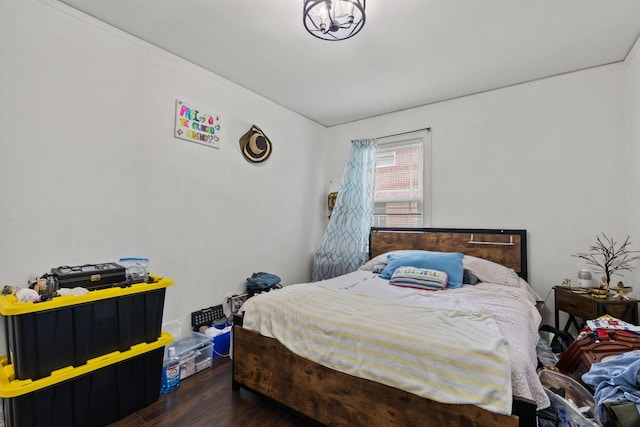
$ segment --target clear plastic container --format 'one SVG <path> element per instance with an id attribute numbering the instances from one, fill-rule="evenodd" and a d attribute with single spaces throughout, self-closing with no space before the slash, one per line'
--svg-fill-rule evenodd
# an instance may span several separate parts
<path id="1" fill-rule="evenodd" d="M 558 419 L 556 425 L 560 427 L 600 427 L 600 423 L 593 419 L 585 417 L 573 404 L 545 387 L 544 389 L 550 400 L 552 409 L 556 412 Z"/>
<path id="2" fill-rule="evenodd" d="M 204 334 L 197 332 L 191 332 L 191 336 L 179 339 L 173 343 L 172 347 L 175 347 L 177 356 L 180 357 L 184 356 L 193 351 L 208 344 L 211 340 L 211 338 Z"/>
<path id="3" fill-rule="evenodd" d="M 198 372 L 205 367 L 198 368 L 198 364 L 207 358 L 212 361 L 213 345 L 211 341 L 211 337 L 197 332 L 192 332 L 191 336 L 177 340 L 172 344 L 175 347 L 176 355 L 180 361 L 181 369 L 180 375 L 182 380 Z"/>
<path id="4" fill-rule="evenodd" d="M 149 259 L 145 258 L 119 258 L 119 264 L 125 268 L 125 273 L 127 282 L 132 283 L 140 283 L 148 281 L 148 276 L 150 268 L 150 263 Z"/>
<path id="5" fill-rule="evenodd" d="M 542 369 L 539 373 L 540 380 L 551 400 L 551 406 L 558 410 L 563 416 L 565 420 L 575 422 L 572 424 L 563 424 L 561 425 L 599 426 L 600 424 L 595 406 L 595 402 L 594 398 L 588 390 L 574 379 L 562 373 L 546 369 Z M 553 391 L 561 391 L 564 393 L 564 397 Z"/>

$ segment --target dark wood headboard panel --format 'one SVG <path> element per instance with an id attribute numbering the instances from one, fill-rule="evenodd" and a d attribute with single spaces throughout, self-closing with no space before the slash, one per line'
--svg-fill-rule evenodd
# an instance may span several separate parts
<path id="1" fill-rule="evenodd" d="M 392 250 L 410 249 L 446 252 L 460 252 L 464 254 L 489 260 L 513 269 L 523 280 L 528 280 L 527 259 L 526 230 L 482 229 L 434 228 L 382 228 L 374 227 L 370 229 L 369 244 L 369 254 L 370 258 Z"/>

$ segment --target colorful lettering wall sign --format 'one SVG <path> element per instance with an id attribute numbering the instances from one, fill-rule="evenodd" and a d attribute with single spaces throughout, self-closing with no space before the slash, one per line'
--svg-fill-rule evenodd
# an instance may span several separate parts
<path id="1" fill-rule="evenodd" d="M 221 133 L 221 119 L 219 115 L 207 113 L 206 111 L 191 104 L 176 99 L 175 137 L 215 148 L 219 148 Z"/>

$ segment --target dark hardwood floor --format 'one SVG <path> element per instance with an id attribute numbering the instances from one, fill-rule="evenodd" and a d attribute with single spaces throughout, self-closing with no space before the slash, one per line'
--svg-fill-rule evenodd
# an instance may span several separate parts
<path id="1" fill-rule="evenodd" d="M 213 366 L 183 380 L 178 390 L 165 395 L 161 394 L 158 401 L 110 425 L 112 427 L 166 426 L 249 427 L 310 427 L 314 425 L 266 399 L 244 389 L 233 391 L 231 387 L 231 360 L 227 358 L 215 358 Z"/>

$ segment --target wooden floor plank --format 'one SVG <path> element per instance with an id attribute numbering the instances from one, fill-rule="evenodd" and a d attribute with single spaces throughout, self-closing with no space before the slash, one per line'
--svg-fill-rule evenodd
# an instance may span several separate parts
<path id="1" fill-rule="evenodd" d="M 160 395 L 158 401 L 110 425 L 110 427 L 138 427 L 142 426 L 175 427 L 181 426 L 201 427 L 312 427 L 312 424 L 267 400 L 246 390 L 231 391 L 231 361 L 227 358 L 215 358 L 213 367 L 204 370 L 182 381 L 179 389 L 166 395 Z"/>

